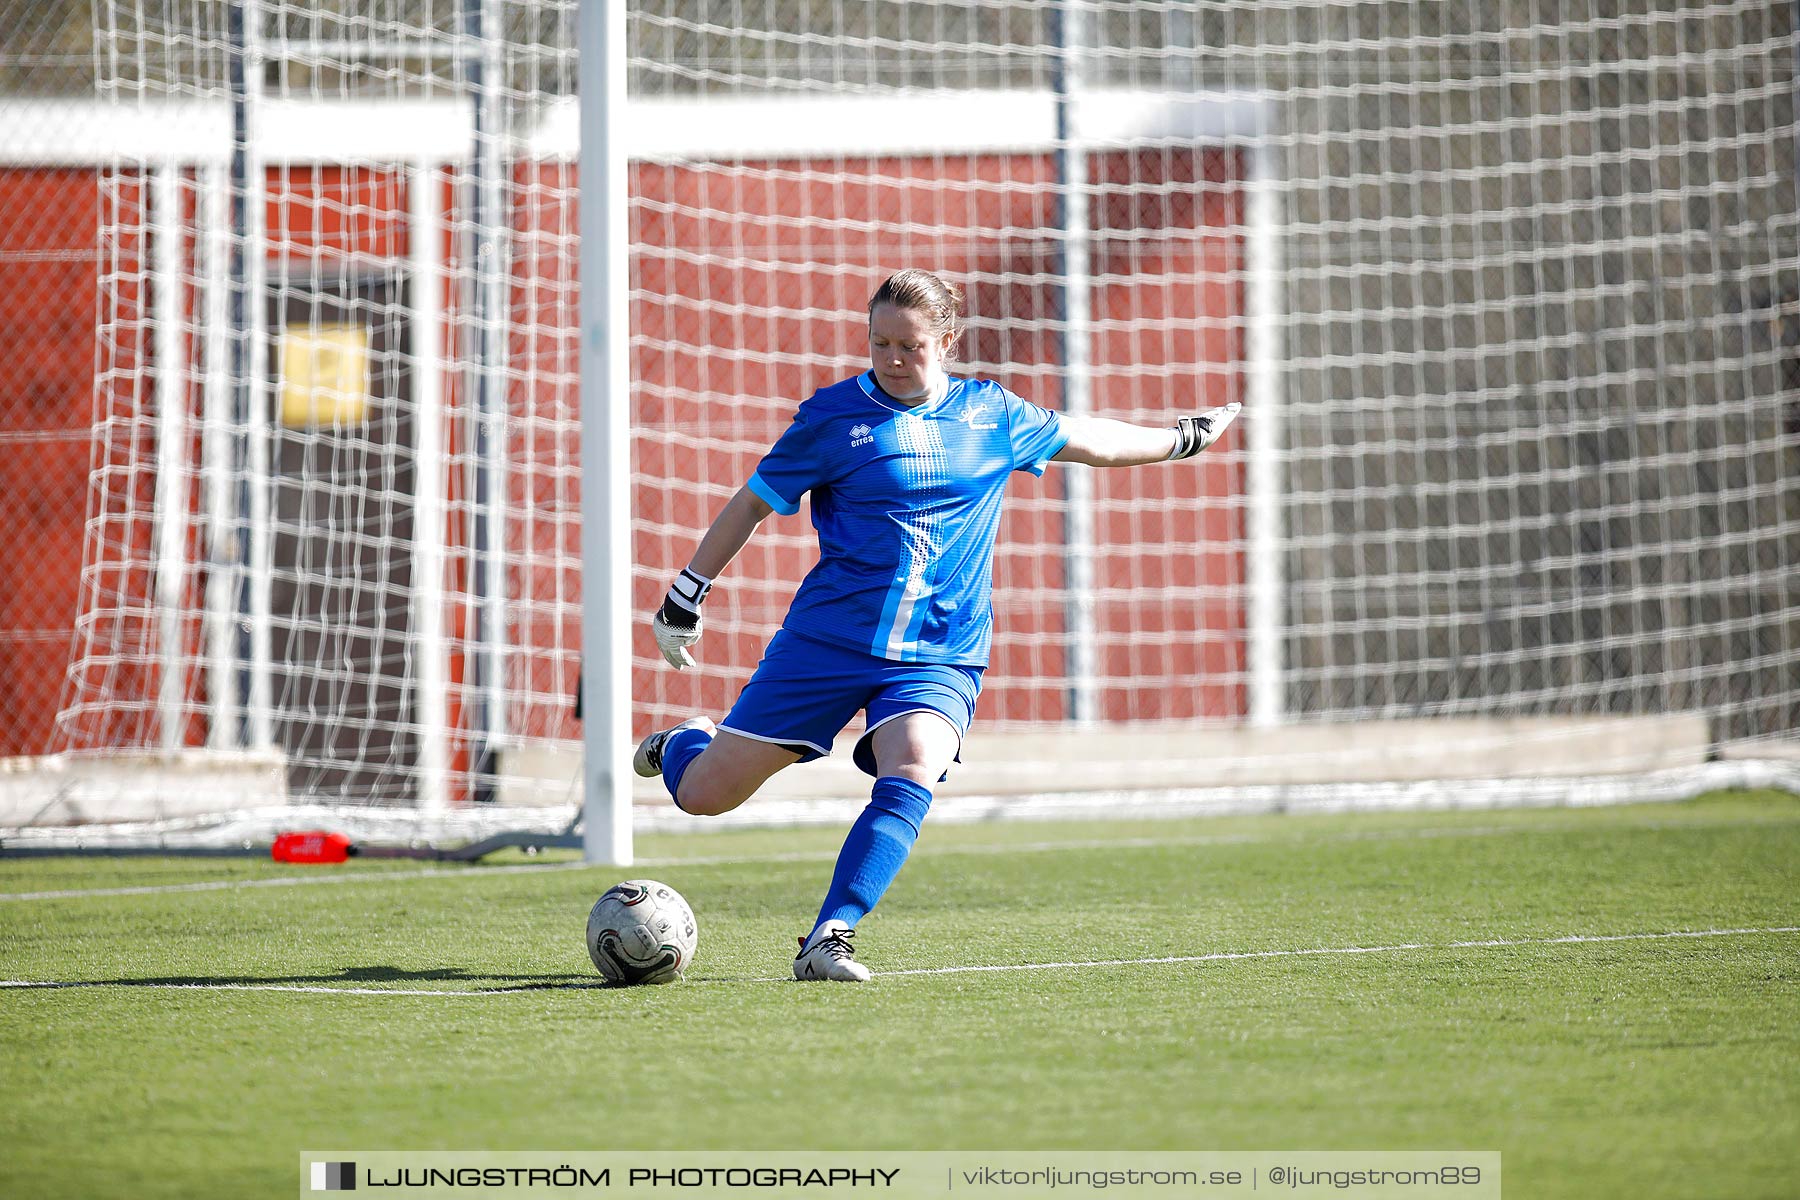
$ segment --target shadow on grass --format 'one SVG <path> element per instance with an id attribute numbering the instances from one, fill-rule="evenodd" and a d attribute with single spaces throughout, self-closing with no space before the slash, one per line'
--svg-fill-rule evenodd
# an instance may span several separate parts
<path id="1" fill-rule="evenodd" d="M 169 975 L 85 981 L 89 986 L 192 987 L 245 987 L 283 985 L 340 985 L 373 986 L 423 982 L 450 982 L 520 984 L 550 987 L 591 980 L 594 976 L 577 974 L 505 974 L 451 967 L 411 970 L 385 965 L 349 967 L 335 973 L 268 975 Z"/>
<path id="2" fill-rule="evenodd" d="M 495 994 L 521 992 L 568 990 L 620 990 L 593 974 L 575 973 L 502 974 L 449 967 L 413 970 L 382 965 L 349 967 L 335 973 L 272 975 L 173 975 L 84 980 L 10 982 L 8 988 L 53 990 L 114 987 L 127 988 L 280 990 L 296 988 L 354 991 L 358 989 L 435 982 L 465 983 L 473 985 L 472 991 Z M 764 982 L 760 977 L 702 976 L 689 975 L 687 983 L 727 983 Z M 425 996 L 439 989 L 419 988 L 417 993 Z"/>

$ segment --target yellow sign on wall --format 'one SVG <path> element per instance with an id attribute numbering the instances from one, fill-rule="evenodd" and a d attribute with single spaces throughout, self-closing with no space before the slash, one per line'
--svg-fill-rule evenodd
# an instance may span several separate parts
<path id="1" fill-rule="evenodd" d="M 349 426 L 367 423 L 369 403 L 369 356 L 367 331 L 358 325 L 290 325 L 282 333 L 280 357 L 281 381 L 281 421 L 287 427 Z"/>

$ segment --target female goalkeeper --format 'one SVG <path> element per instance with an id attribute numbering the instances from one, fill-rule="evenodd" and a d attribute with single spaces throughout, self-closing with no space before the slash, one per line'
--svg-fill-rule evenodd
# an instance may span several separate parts
<path id="1" fill-rule="evenodd" d="M 862 982 L 871 972 L 853 959 L 852 932 L 897 875 L 972 720 L 990 648 L 992 557 L 1005 485 L 1016 469 L 1040 475 L 1049 461 L 1126 467 L 1188 458 L 1211 446 L 1238 412 L 1238 404 L 1178 418 L 1172 428 L 1147 428 L 1107 419 L 1065 417 L 1023 400 L 996 383 L 945 373 L 959 333 L 960 294 L 933 274 L 913 268 L 887 278 L 868 303 L 870 370 L 815 392 L 710 527 L 651 622 L 662 655 L 678 670 L 692 666 L 705 596 L 763 519 L 775 512 L 792 515 L 808 492 L 821 552 L 754 674 L 718 727 L 701 715 L 651 735 L 636 749 L 638 775 L 661 775 L 678 807 L 691 814 L 716 815 L 738 808 L 777 770 L 831 753 L 834 737 L 862 709 L 868 726 L 852 753 L 857 766 L 875 777 L 870 803 L 849 830 L 817 920 L 794 962 L 795 978 Z"/>

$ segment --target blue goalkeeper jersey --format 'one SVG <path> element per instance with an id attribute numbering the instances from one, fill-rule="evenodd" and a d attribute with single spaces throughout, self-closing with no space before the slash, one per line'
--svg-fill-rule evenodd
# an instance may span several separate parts
<path id="1" fill-rule="evenodd" d="M 808 491 L 822 556 L 798 590 L 784 623 L 786 630 L 895 661 L 987 665 L 992 635 L 992 559 L 1004 492 L 1011 471 L 1026 470 L 1038 475 L 1069 438 L 1060 415 L 1025 401 L 992 381 L 951 377 L 942 397 L 909 407 L 883 393 L 870 371 L 819 390 L 799 407 L 790 426 L 762 460 L 747 485 L 777 512 L 793 514 Z"/>

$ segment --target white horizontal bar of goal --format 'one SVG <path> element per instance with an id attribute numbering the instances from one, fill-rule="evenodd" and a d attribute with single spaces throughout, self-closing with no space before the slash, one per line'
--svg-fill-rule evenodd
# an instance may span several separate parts
<path id="1" fill-rule="evenodd" d="M 643 160 L 768 158 L 828 155 L 955 154 L 1046 148 L 1056 141 L 1054 97 L 1048 90 L 840 96 L 821 92 L 768 98 L 632 100 L 624 126 L 628 156 Z M 117 160 L 225 165 L 231 146 L 231 111 L 224 97 L 216 101 L 138 101 L 0 99 L 0 165 L 86 165 Z M 352 161 L 456 163 L 465 159 L 473 143 L 472 109 L 454 100 L 309 101 L 265 98 L 258 107 L 258 154 L 266 163 Z M 1081 94 L 1075 135 L 1092 145 L 1152 140 L 1215 142 L 1255 138 L 1271 103 L 1254 92 L 1169 93 L 1138 90 L 1097 90 Z M 525 157 L 574 160 L 578 144 L 578 112 L 573 97 L 548 102 L 514 147 Z M 966 120 L 973 107 L 982 113 L 981 121 Z"/>

